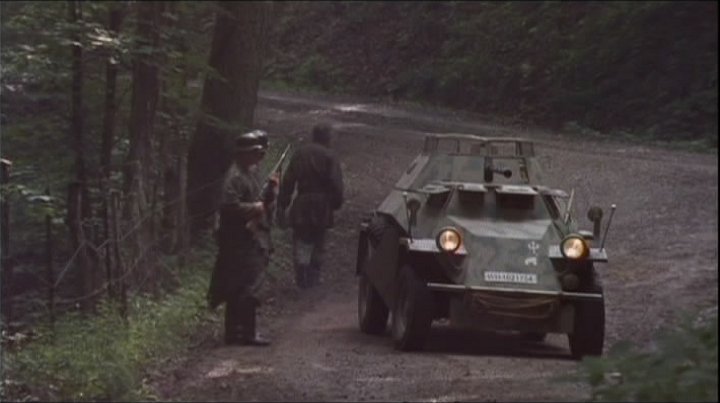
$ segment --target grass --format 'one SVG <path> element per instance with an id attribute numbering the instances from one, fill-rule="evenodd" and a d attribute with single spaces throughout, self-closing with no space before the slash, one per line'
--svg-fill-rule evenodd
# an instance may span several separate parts
<path id="1" fill-rule="evenodd" d="M 158 299 L 141 296 L 132 299 L 127 324 L 118 313 L 118 307 L 106 302 L 99 306 L 98 314 L 87 318 L 73 312 L 58 319 L 53 331 L 46 325 L 35 329 L 35 337 L 22 347 L 5 351 L 2 358 L 3 368 L 2 400 L 40 400 L 105 401 L 156 400 L 146 383 L 145 370 L 186 349 L 200 326 L 210 320 L 212 314 L 207 308 L 205 297 L 207 290 L 212 257 L 207 251 L 196 255 L 188 266 L 177 273 L 183 287 Z"/>

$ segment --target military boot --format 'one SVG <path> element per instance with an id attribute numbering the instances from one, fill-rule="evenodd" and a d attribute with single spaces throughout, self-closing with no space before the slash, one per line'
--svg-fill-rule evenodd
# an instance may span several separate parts
<path id="1" fill-rule="evenodd" d="M 224 343 L 230 345 L 242 343 L 244 331 L 242 324 L 238 320 L 239 318 L 237 301 L 227 302 L 225 307 L 224 334 Z"/>
<path id="2" fill-rule="evenodd" d="M 306 265 L 296 264 L 295 267 L 295 278 L 296 284 L 299 288 L 303 289 L 309 287 L 308 276 L 308 269 Z"/>
<path id="3" fill-rule="evenodd" d="M 316 286 L 320 284 L 320 269 L 318 265 L 312 264 L 307 267 L 306 276 L 306 282 L 308 287 L 312 287 Z"/>
<path id="4" fill-rule="evenodd" d="M 253 302 L 248 302 L 245 314 L 247 315 L 244 319 L 245 322 L 243 340 L 243 345 L 262 346 L 267 346 L 271 344 L 270 340 L 263 337 L 256 331 L 256 308 L 257 304 Z"/>

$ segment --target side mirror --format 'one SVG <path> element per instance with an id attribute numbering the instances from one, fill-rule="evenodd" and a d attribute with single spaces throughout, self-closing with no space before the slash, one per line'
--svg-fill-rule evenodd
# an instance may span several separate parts
<path id="1" fill-rule="evenodd" d="M 588 219 L 593 223 L 593 238 L 598 239 L 600 235 L 602 216 L 603 218 L 603 210 L 599 207 L 593 206 L 589 208 L 587 215 Z"/>

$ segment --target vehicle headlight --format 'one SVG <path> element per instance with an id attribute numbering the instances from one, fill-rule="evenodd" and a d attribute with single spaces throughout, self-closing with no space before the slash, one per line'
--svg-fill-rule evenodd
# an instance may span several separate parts
<path id="1" fill-rule="evenodd" d="M 446 252 L 455 252 L 460 248 L 462 241 L 461 237 L 458 231 L 452 228 L 446 228 L 441 230 L 436 239 L 436 242 L 439 249 Z"/>
<path id="2" fill-rule="evenodd" d="M 582 259 L 587 257 L 589 253 L 589 248 L 586 242 L 580 235 L 573 234 L 566 237 L 561 243 L 561 247 L 560 247 L 562 254 L 565 258 L 572 259 Z"/>

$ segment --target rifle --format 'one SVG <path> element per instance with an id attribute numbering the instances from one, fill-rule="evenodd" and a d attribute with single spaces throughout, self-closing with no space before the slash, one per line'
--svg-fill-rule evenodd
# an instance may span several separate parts
<path id="1" fill-rule="evenodd" d="M 280 181 L 280 176 L 282 172 L 282 166 L 290 150 L 291 146 L 289 143 L 285 148 L 281 154 L 279 159 L 271 169 L 264 183 L 260 193 L 260 197 L 261 201 L 266 202 L 268 198 L 268 186 L 273 177 L 274 174 L 277 174 L 277 180 Z"/>
<path id="2" fill-rule="evenodd" d="M 269 172 L 265 181 L 264 182 L 259 195 L 258 195 L 257 200 L 262 201 L 265 207 L 266 218 L 268 223 L 272 221 L 273 211 L 268 207 L 275 201 L 276 195 L 269 188 L 270 181 L 274 181 L 273 176 L 277 175 L 277 180 L 279 185 L 282 166 L 291 148 L 290 144 L 288 144 L 281 154 L 279 159 Z M 254 232 L 256 231 L 261 223 L 258 219 L 254 219 L 247 222 L 247 227 Z"/>

